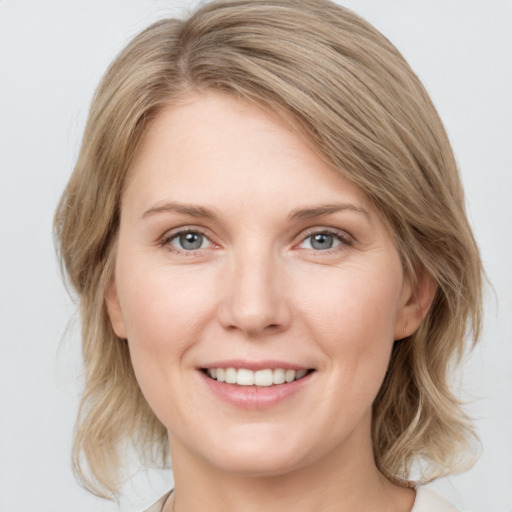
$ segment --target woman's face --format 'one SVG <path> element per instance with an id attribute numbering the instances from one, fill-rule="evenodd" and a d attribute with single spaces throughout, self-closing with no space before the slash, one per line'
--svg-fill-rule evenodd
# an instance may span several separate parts
<path id="1" fill-rule="evenodd" d="M 281 473 L 352 453 L 371 453 L 370 432 L 371 406 L 385 374 L 394 339 L 403 337 L 416 328 L 415 307 L 391 234 L 363 194 L 331 169 L 289 128 L 258 107 L 229 97 L 212 93 L 193 96 L 178 106 L 162 111 L 150 129 L 131 169 L 130 180 L 123 198 L 114 283 L 109 290 L 107 305 L 116 335 L 128 339 L 133 366 L 141 389 L 154 412 L 168 430 L 173 458 L 200 461 L 208 467 L 259 475 Z"/>

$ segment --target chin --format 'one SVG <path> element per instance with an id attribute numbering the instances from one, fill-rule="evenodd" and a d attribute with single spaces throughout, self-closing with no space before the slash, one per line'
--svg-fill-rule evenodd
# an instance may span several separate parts
<path id="1" fill-rule="evenodd" d="M 211 464 L 225 471 L 247 476 L 256 476 L 260 477 L 281 475 L 288 473 L 306 465 L 315 457 L 308 456 L 308 450 L 305 442 L 297 443 L 292 439 L 281 432 L 273 434 L 268 431 L 258 436 L 254 431 L 251 436 L 248 433 L 240 437 L 230 436 L 228 442 L 220 444 L 214 443 L 224 448 L 213 453 L 210 449 L 208 458 Z"/>

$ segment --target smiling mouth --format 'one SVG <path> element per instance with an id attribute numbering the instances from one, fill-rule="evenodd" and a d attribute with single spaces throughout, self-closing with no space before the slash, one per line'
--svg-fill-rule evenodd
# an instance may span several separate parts
<path id="1" fill-rule="evenodd" d="M 202 370 L 208 377 L 219 382 L 241 386 L 247 386 L 268 387 L 290 383 L 300 380 L 315 370 L 313 369 L 302 369 L 298 370 L 278 368 L 272 369 L 252 370 L 244 368 L 203 368 Z"/>

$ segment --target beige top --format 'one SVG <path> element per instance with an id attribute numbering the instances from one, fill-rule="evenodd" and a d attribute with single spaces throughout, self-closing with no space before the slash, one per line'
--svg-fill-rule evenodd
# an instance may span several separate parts
<path id="1" fill-rule="evenodd" d="M 411 512 L 457 512 L 457 509 L 450 503 L 432 490 L 421 486 L 416 489 L 416 499 Z"/>
<path id="2" fill-rule="evenodd" d="M 421 486 L 416 489 L 416 498 L 411 512 L 457 512 L 457 509 L 442 497 L 430 489 Z M 150 507 L 142 512 L 162 512 L 163 507 L 171 492 L 167 493 Z"/>
<path id="3" fill-rule="evenodd" d="M 172 491 L 171 491 L 167 493 L 162 497 L 155 503 L 152 506 L 142 512 L 162 512 L 163 507 L 166 501 L 170 495 Z"/>

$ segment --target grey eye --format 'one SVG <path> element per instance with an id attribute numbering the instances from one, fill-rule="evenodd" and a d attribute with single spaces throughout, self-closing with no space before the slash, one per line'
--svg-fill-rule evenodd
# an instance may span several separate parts
<path id="1" fill-rule="evenodd" d="M 202 234 L 194 232 L 188 232 L 177 235 L 171 242 L 174 246 L 184 250 L 190 251 L 199 249 L 203 247 L 206 239 Z"/>
<path id="2" fill-rule="evenodd" d="M 309 237 L 310 241 L 311 248 L 318 250 L 326 250 L 332 248 L 335 244 L 336 241 L 334 236 L 330 234 L 326 233 L 318 233 Z"/>
<path id="3" fill-rule="evenodd" d="M 327 231 L 320 231 L 309 235 L 303 239 L 300 245 L 301 248 L 306 249 L 317 251 L 323 251 L 338 247 L 339 246 L 344 243 L 347 243 L 342 236 L 335 233 L 331 233 Z"/>

